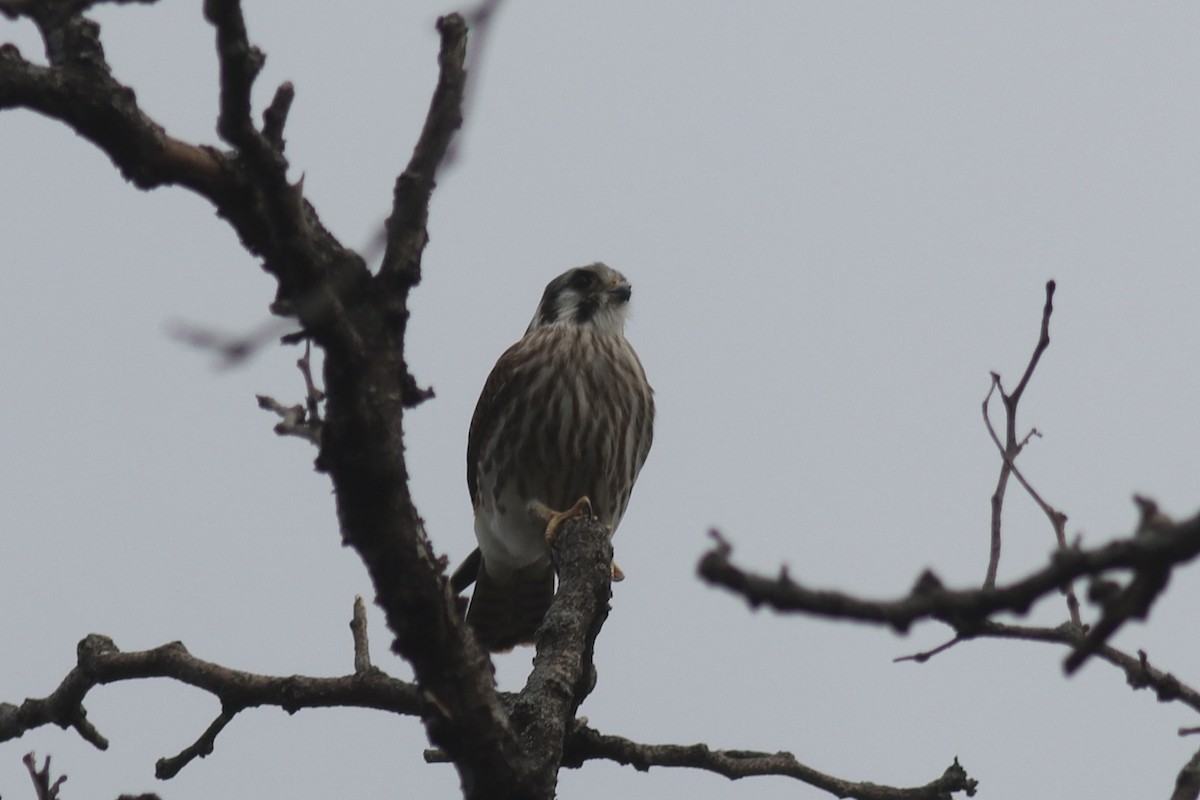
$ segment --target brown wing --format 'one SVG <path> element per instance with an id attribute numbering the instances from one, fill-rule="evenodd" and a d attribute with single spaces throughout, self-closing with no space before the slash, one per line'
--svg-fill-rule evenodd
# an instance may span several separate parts
<path id="1" fill-rule="evenodd" d="M 496 416 L 507 404 L 516 387 L 512 380 L 516 365 L 521 359 L 521 341 L 517 341 L 499 358 L 488 377 L 479 397 L 470 425 L 467 450 L 467 483 L 472 503 L 476 503 L 478 462 L 483 443 L 490 434 L 497 421 Z"/>

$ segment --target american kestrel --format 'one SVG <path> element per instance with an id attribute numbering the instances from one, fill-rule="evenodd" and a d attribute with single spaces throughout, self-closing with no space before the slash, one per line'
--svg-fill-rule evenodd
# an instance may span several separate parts
<path id="1" fill-rule="evenodd" d="M 479 546 L 453 576 L 451 585 L 459 592 L 474 580 L 476 585 L 466 617 L 480 643 L 491 650 L 507 650 L 520 643 L 530 643 L 554 596 L 555 578 L 547 536 L 547 518 L 556 510 L 570 509 L 583 497 L 589 498 L 594 516 L 615 532 L 626 509 L 632 488 L 651 446 L 654 409 L 653 393 L 638 357 L 623 333 L 632 288 L 622 274 L 600 262 L 566 271 L 549 283 L 525 335 L 500 357 L 485 383 L 471 422 L 467 453 L 467 482 L 474 508 L 474 527 Z"/>

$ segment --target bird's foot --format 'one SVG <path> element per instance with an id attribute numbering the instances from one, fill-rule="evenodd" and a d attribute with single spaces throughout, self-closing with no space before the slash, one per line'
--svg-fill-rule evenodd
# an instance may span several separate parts
<path id="1" fill-rule="evenodd" d="M 556 511 L 537 501 L 530 502 L 528 506 L 529 513 L 534 517 L 542 520 L 546 523 L 545 534 L 546 541 L 553 546 L 559 527 L 565 522 L 575 519 L 584 518 L 590 520 L 594 518 L 591 500 L 586 496 L 580 498 L 571 508 L 565 511 Z"/>

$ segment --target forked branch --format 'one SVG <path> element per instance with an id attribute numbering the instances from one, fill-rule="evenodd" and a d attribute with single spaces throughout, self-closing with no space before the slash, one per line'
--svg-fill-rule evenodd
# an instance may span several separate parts
<path id="1" fill-rule="evenodd" d="M 997 588 L 950 590 L 931 572 L 924 573 L 907 596 L 892 600 L 870 600 L 839 592 L 809 588 L 792 580 L 786 569 L 773 579 L 740 569 L 729 559 L 733 548 L 714 532 L 718 544 L 701 559 L 698 572 L 704 579 L 744 597 L 753 606 L 768 605 L 780 611 L 799 612 L 829 618 L 848 619 L 885 624 L 903 633 L 915 622 L 927 619 L 943 621 L 966 639 L 978 633 L 992 615 L 1002 612 L 1025 614 L 1037 600 L 1082 577 L 1103 577 L 1117 570 L 1131 570 L 1134 575 L 1125 587 L 1116 584 L 1105 605 L 1101 621 L 1083 637 L 1064 664 L 1069 672 L 1077 668 L 1129 618 L 1143 618 L 1172 570 L 1200 555 L 1200 515 L 1182 522 L 1142 527 L 1133 535 L 1094 549 L 1070 548 L 1055 552 L 1046 566 L 1009 585 Z"/>
<path id="2" fill-rule="evenodd" d="M 210 754 L 217 735 L 240 711 L 262 706 L 276 706 L 291 713 L 306 708 L 345 707 L 369 708 L 418 717 L 427 707 L 417 687 L 373 669 L 333 678 L 298 676 L 266 676 L 232 669 L 194 657 L 179 641 L 145 651 L 121 652 L 108 637 L 92 633 L 77 645 L 77 663 L 52 693 L 42 698 L 25 700 L 20 706 L 0 702 L 0 742 L 15 738 L 50 723 L 75 729 L 84 739 L 103 751 L 109 744 L 89 720 L 83 703 L 89 692 L 98 685 L 149 678 L 168 678 L 210 693 L 220 701 L 221 710 L 216 720 L 193 744 L 174 757 L 161 759 L 156 770 L 159 778 L 171 778 L 192 759 Z"/>

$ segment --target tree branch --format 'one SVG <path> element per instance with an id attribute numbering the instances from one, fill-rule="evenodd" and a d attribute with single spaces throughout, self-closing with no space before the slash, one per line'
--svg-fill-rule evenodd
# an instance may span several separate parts
<path id="1" fill-rule="evenodd" d="M 217 28 L 222 76 L 222 107 L 220 128 L 237 149 L 227 152 L 174 139 L 139 108 L 133 90 L 113 78 L 99 42 L 99 26 L 79 14 L 87 4 L 72 0 L 43 0 L 8 8 L 10 15 L 29 16 L 40 27 L 51 67 L 42 67 L 26 61 L 14 45 L 0 45 L 0 108 L 25 107 L 61 121 L 105 152 L 127 180 L 144 190 L 166 185 L 181 185 L 208 199 L 235 230 L 248 251 L 264 259 L 266 269 L 280 281 L 275 311 L 295 315 L 322 345 L 336 342 L 346 349 L 362 349 L 353 329 L 343 324 L 346 304 L 370 279 L 361 257 L 342 247 L 322 226 L 314 210 L 303 200 L 301 189 L 286 182 L 287 163 L 280 148 L 272 148 L 271 137 L 256 133 L 249 124 L 248 89 L 257 70 L 255 51 L 247 42 L 238 4 L 229 0 L 208 0 L 206 12 Z M 284 99 L 272 103 L 272 136 L 281 139 Z"/>
<path id="2" fill-rule="evenodd" d="M 713 531 L 718 546 L 703 556 L 697 571 L 708 582 L 725 587 L 746 598 L 753 608 L 765 603 L 780 611 L 802 612 L 820 616 L 886 624 L 903 633 L 912 623 L 926 618 L 945 622 L 964 637 L 975 635 L 991 615 L 1005 610 L 1024 615 L 1036 600 L 1080 577 L 1101 575 L 1113 570 L 1129 569 L 1135 572 L 1127 587 L 1116 592 L 1115 598 L 1105 603 L 1102 619 L 1076 647 L 1064 665 L 1068 672 L 1074 671 L 1129 618 L 1145 618 L 1151 601 L 1164 586 L 1171 569 L 1200 555 L 1200 515 L 1183 522 L 1144 527 L 1135 536 L 1090 550 L 1071 548 L 1053 553 L 1047 566 L 1005 587 L 974 590 L 948 590 L 932 572 L 925 572 L 907 597 L 890 601 L 866 600 L 835 591 L 818 591 L 793 582 L 784 568 L 777 578 L 768 578 L 741 570 L 730 562 L 731 547 Z"/>
<path id="3" fill-rule="evenodd" d="M 437 26 L 442 42 L 439 58 L 439 77 L 425 122 L 408 164 L 395 183 L 392 210 L 386 224 L 386 242 L 379 274 L 375 278 L 385 303 L 383 313 L 398 337 L 403 340 L 409 316 L 407 301 L 409 290 L 421 280 L 421 255 L 429 239 L 427 228 L 429 202 L 436 184 L 435 177 L 455 133 L 463 125 L 462 106 L 466 82 L 467 24 L 458 13 L 438 18 Z M 433 396 L 432 390 L 420 388 L 409 372 L 405 369 L 404 403 L 412 407 Z"/>
<path id="4" fill-rule="evenodd" d="M 1001 454 L 1002 464 L 996 488 L 991 499 L 991 542 L 988 567 L 984 583 L 984 588 L 991 588 L 995 585 L 1001 549 L 1001 518 L 1004 498 L 1010 475 L 1015 475 L 1022 486 L 1051 522 L 1059 548 L 1067 549 L 1065 530 L 1067 519 L 1065 514 L 1049 505 L 1031 485 L 1016 466 L 1015 460 L 1033 436 L 1041 436 L 1035 428 L 1018 441 L 1016 419 L 1019 403 L 1040 360 L 1050 342 L 1049 329 L 1056 283 L 1052 280 L 1047 282 L 1045 289 L 1046 297 L 1043 309 L 1039 338 L 1025 371 L 1015 391 L 1010 395 L 1005 392 L 998 373 L 991 373 L 992 383 L 982 405 L 983 418 L 991 439 Z M 1005 443 L 1001 443 L 990 419 L 989 406 L 992 395 L 998 391 L 1005 409 L 1006 424 Z M 1082 625 L 1078 600 L 1070 583 L 1063 588 L 1071 621 L 1077 625 Z"/>
<path id="5" fill-rule="evenodd" d="M 440 76 L 426 129 L 414 155 L 413 180 L 418 191 L 401 190 L 401 211 L 392 215 L 390 237 L 407 243 L 401 280 L 384 277 L 374 284 L 361 258 L 334 240 L 296 186 L 286 183 L 287 163 L 278 146 L 288 92 L 267 108 L 266 133 L 256 132 L 250 122 L 249 92 L 262 57 L 250 44 L 237 0 L 208 0 L 204 11 L 216 29 L 222 91 L 219 130 L 233 151 L 194 146 L 171 138 L 138 108 L 132 91 L 112 78 L 99 45 L 98 26 L 77 14 L 71 0 L 47 0 L 12 11 L 33 14 L 53 55 L 49 69 L 30 64 L 11 45 L 0 49 L 0 107 L 24 106 L 59 119 L 103 149 L 126 176 L 142 188 L 179 183 L 207 197 L 279 283 L 274 312 L 297 316 L 306 334 L 324 349 L 326 408 L 316 466 L 332 478 L 344 541 L 356 548 L 365 563 L 395 639 L 393 649 L 411 662 L 425 698 L 430 739 L 455 757 L 465 787 L 518 786 L 519 747 L 495 691 L 490 664 L 465 629 L 409 492 L 403 441 L 403 410 L 429 395 L 417 388 L 403 357 L 407 291 L 419 277 L 419 250 L 427 239 L 424 226 L 434 173 L 450 131 L 457 124 L 466 27 L 455 14 L 441 19 Z"/>
<path id="6" fill-rule="evenodd" d="M 428 239 L 427 229 L 428 209 L 438 168 L 445 156 L 453 136 L 462 124 L 462 105 L 466 82 L 467 24 L 459 14 L 452 14 L 438 19 L 437 28 L 442 37 L 442 48 L 439 58 L 439 77 L 425 122 L 407 167 L 395 183 L 392 212 L 386 224 L 387 240 L 380 272 L 380 280 L 394 281 L 405 290 L 420 281 L 420 258 Z"/>
<path id="7" fill-rule="evenodd" d="M 552 548 L 559 578 L 559 588 L 539 630 L 533 669 L 524 687 L 513 703 L 511 717 L 518 735 L 532 781 L 537 785 L 540 797 L 553 797 L 566 738 L 578 708 L 595 685 L 596 677 L 593 659 L 594 643 L 608 614 L 611 595 L 612 546 L 608 529 L 596 519 L 567 521 L 559 529 Z"/>
<path id="8" fill-rule="evenodd" d="M 1094 652 L 1096 657 L 1115 666 L 1124 672 L 1127 684 L 1134 690 L 1151 689 L 1159 702 L 1180 702 L 1200 713 L 1200 692 L 1182 682 L 1171 673 L 1162 671 L 1150 664 L 1146 652 L 1139 650 L 1136 657 L 1109 645 L 1103 645 Z M 977 638 L 1006 639 L 1061 644 L 1071 648 L 1079 648 L 1086 639 L 1086 630 L 1069 622 L 1054 628 L 1023 626 L 987 621 L 972 636 L 960 635 L 931 650 L 895 659 L 897 661 L 911 661 L 922 663 L 960 643 Z"/>
<path id="9" fill-rule="evenodd" d="M 23 762 L 26 766 L 34 785 L 37 800 L 59 800 L 59 791 L 62 784 L 68 779 L 65 774 L 51 781 L 50 767 L 51 759 L 49 755 L 45 757 L 42 769 L 37 768 L 35 755 L 31 752 L 24 756 Z"/>
<path id="10" fill-rule="evenodd" d="M 827 775 L 797 761 L 793 755 L 787 752 L 771 753 L 736 750 L 711 750 L 707 745 L 653 745 L 637 743 L 623 737 L 604 735 L 577 720 L 567 742 L 563 766 L 577 768 L 589 760 L 609 760 L 645 771 L 652 767 L 684 767 L 708 771 L 736 780 L 744 777 L 773 775 L 793 778 L 841 798 L 853 798 L 860 800 L 946 800 L 952 793 L 962 791 L 968 796 L 974 796 L 977 784 L 955 760 L 941 777 L 921 787 L 897 788 L 866 782 L 853 782 Z"/>
<path id="11" fill-rule="evenodd" d="M 160 758 L 156 764 L 155 776 L 161 780 L 166 780 L 174 777 L 189 763 L 197 757 L 202 758 L 206 757 L 213 752 L 216 737 L 235 716 L 236 712 L 223 707 L 218 716 L 192 745 L 185 748 L 176 756 L 168 758 Z"/>
<path id="12" fill-rule="evenodd" d="M 107 637 L 93 633 L 79 642 L 76 665 L 49 696 L 26 700 L 19 706 L 0 702 L 0 742 L 16 738 L 31 730 L 49 724 L 74 728 L 98 749 L 107 749 L 107 742 L 87 721 L 83 701 L 93 687 L 126 680 L 169 678 L 203 690 L 215 696 L 221 703 L 222 714 L 197 743 L 174 758 L 160 761 L 159 777 L 170 777 L 192 758 L 210 753 L 217 732 L 240 711 L 261 706 L 276 706 L 291 713 L 304 708 L 339 707 L 370 708 L 408 715 L 422 715 L 425 704 L 417 687 L 374 670 L 335 678 L 296 676 L 274 677 L 235 670 L 193 657 L 179 641 L 148 650 L 124 653 Z"/>
<path id="13" fill-rule="evenodd" d="M 991 500 L 991 544 L 988 568 L 984 584 L 985 588 L 994 588 L 1001 548 L 1001 513 L 1009 476 L 1013 475 L 1050 521 L 1059 549 L 1067 549 L 1066 532 L 1067 515 L 1047 503 L 1033 487 L 1016 465 L 1015 460 L 1032 437 L 1042 435 L 1034 428 L 1019 442 L 1016 437 L 1016 417 L 1019 401 L 1042 353 L 1050 343 L 1048 329 L 1055 284 L 1053 280 L 1046 284 L 1046 303 L 1044 307 L 1040 338 L 1016 392 L 1011 395 L 1005 394 L 999 374 L 991 373 L 992 383 L 984 400 L 982 410 L 986 427 L 1003 460 L 996 489 Z M 1006 443 L 1002 445 L 990 419 L 989 406 L 992 395 L 998 390 L 1006 412 Z M 1061 591 L 1065 594 L 1070 620 L 1076 625 L 1082 625 L 1079 603 L 1072 584 L 1068 583 Z"/>

